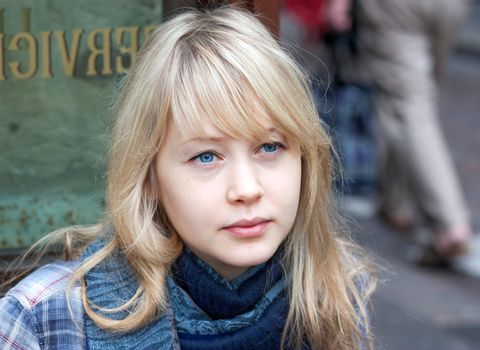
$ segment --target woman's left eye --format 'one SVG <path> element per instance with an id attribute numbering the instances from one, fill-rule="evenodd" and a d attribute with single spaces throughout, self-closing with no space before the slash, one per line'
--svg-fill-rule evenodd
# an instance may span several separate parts
<path id="1" fill-rule="evenodd" d="M 266 143 L 261 146 L 260 150 L 264 152 L 265 153 L 274 153 L 278 151 L 282 146 L 280 143 Z"/>

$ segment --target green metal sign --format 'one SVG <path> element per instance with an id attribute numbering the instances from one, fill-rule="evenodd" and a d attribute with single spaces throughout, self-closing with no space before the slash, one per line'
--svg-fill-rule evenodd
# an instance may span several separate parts
<path id="1" fill-rule="evenodd" d="M 95 223 L 103 214 L 105 155 L 111 103 L 116 84 L 129 68 L 141 44 L 162 17 L 162 1 L 100 0 L 67 1 L 63 0 L 0 0 L 0 250 L 26 247 L 48 232 L 66 225 Z"/>

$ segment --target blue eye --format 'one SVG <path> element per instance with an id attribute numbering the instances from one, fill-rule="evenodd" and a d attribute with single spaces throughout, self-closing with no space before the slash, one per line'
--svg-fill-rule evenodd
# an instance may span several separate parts
<path id="1" fill-rule="evenodd" d="M 263 145 L 262 145 L 261 149 L 265 152 L 268 153 L 272 153 L 277 151 L 280 146 L 278 144 L 274 143 L 267 143 Z"/>
<path id="2" fill-rule="evenodd" d="M 215 155 L 213 153 L 209 152 L 204 152 L 195 157 L 199 162 L 204 163 L 210 163 L 214 161 L 214 159 Z"/>

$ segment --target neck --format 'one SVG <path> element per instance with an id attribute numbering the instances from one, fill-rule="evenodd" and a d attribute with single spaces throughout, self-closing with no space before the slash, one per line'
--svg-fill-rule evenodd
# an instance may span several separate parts
<path id="1" fill-rule="evenodd" d="M 238 277 L 248 270 L 250 266 L 244 267 L 246 266 L 237 266 L 223 263 L 216 259 L 209 257 L 195 249 L 188 247 L 189 250 L 213 269 L 217 273 L 224 278 L 229 281 L 231 281 Z"/>

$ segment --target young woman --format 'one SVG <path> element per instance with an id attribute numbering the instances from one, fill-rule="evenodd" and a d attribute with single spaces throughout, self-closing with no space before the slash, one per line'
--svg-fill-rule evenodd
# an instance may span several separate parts
<path id="1" fill-rule="evenodd" d="M 47 242 L 65 241 L 66 261 L 56 261 L 33 272 L 10 290 L 0 303 L 0 342 L 2 349 L 360 349 L 372 347 L 366 305 L 373 283 L 357 248 L 340 235 L 330 197 L 332 145 L 320 123 L 306 80 L 297 66 L 253 15 L 238 9 L 227 7 L 206 12 L 194 11 L 181 14 L 162 24 L 143 47 L 127 78 L 118 100 L 110 157 L 107 193 L 108 209 L 104 223 L 92 227 L 69 228 L 47 236 Z"/>

